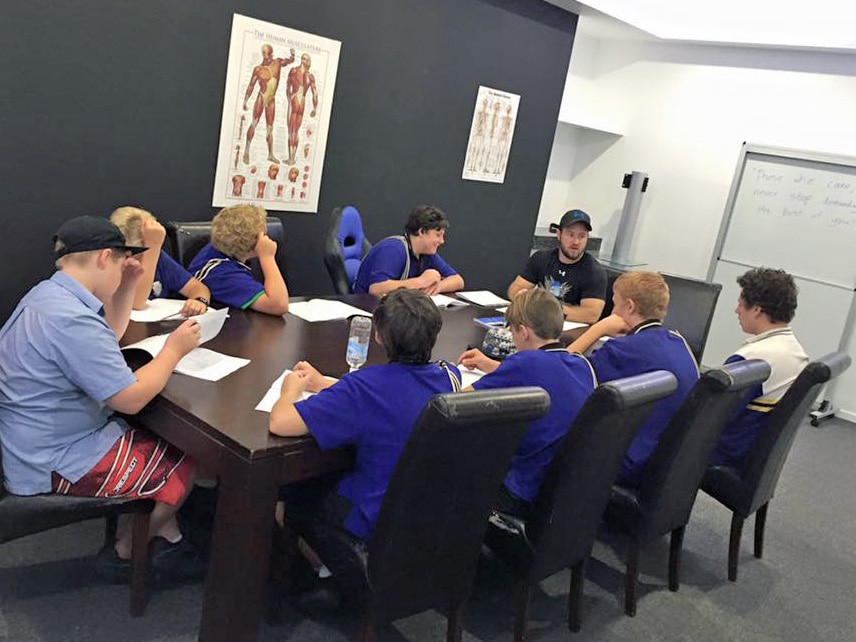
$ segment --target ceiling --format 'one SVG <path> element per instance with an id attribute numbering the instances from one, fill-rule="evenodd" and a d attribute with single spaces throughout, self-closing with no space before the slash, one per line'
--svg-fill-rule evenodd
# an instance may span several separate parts
<path id="1" fill-rule="evenodd" d="M 808 3 L 803 0 L 718 0 L 702 2 L 698 0 L 587 0 L 583 3 L 572 0 L 547 0 L 555 5 L 581 15 L 579 30 L 594 37 L 607 38 L 715 43 L 720 45 L 844 51 L 856 52 L 856 0 L 813 0 Z"/>

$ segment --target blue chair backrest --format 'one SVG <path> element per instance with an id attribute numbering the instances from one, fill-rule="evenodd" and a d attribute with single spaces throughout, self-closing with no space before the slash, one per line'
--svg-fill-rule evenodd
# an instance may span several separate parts
<path id="1" fill-rule="evenodd" d="M 359 212 L 354 206 L 347 206 L 342 209 L 340 222 L 336 235 L 342 250 L 345 268 L 349 283 L 353 283 L 356 278 L 358 269 L 363 256 L 363 246 L 365 237 Z"/>

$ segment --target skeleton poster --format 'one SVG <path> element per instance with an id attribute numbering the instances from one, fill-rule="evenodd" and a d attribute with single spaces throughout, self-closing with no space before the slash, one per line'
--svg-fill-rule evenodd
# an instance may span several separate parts
<path id="1" fill-rule="evenodd" d="M 498 183 L 503 183 L 517 116 L 520 96 L 480 85 L 477 97 L 464 164 L 462 179 Z"/>
<path id="2" fill-rule="evenodd" d="M 214 191 L 212 205 L 218 207 L 250 202 L 271 210 L 316 213 L 341 42 L 235 14 L 232 26 Z"/>

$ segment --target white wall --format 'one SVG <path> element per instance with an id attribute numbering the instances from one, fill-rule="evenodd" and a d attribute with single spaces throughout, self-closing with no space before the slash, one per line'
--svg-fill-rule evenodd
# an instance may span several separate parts
<path id="1" fill-rule="evenodd" d="M 549 223 L 557 221 L 556 212 L 563 212 L 568 208 L 564 208 L 568 195 L 577 149 L 579 145 L 579 130 L 560 121 L 557 126 L 549 163 L 536 227 L 548 227 Z"/>
<path id="2" fill-rule="evenodd" d="M 742 142 L 856 156 L 856 57 L 852 54 L 633 42 L 578 37 L 575 43 L 561 114 L 572 120 L 604 119 L 624 135 L 609 145 L 601 145 L 600 153 L 581 164 L 582 147 L 574 151 L 574 173 L 565 186 L 554 182 L 544 196 L 554 202 L 564 195 L 567 206 L 581 206 L 593 216 L 594 234 L 604 236 L 604 251 L 611 249 L 626 191 L 619 187 L 624 173 L 638 169 L 650 176 L 630 254 L 653 269 L 703 278 L 707 271 Z M 856 411 L 856 368 L 839 386 L 849 391 L 848 409 Z"/>
<path id="3" fill-rule="evenodd" d="M 756 49 L 664 44 L 647 44 L 579 38 L 575 44 L 562 110 L 571 119 L 605 120 L 625 135 L 576 172 L 567 185 L 554 185 L 556 194 L 564 192 L 569 204 L 589 208 L 595 222 L 595 232 L 612 239 L 625 195 L 619 184 L 625 172 L 636 170 L 650 174 L 650 186 L 644 198 L 632 253 L 656 268 L 697 276 L 705 276 L 741 145 L 745 141 L 769 145 L 851 155 L 856 153 L 856 55 L 820 53 L 801 54 Z"/>

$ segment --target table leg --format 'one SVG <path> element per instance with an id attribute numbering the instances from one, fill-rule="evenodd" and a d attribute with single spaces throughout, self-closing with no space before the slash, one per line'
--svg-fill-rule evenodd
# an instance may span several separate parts
<path id="1" fill-rule="evenodd" d="M 218 502 L 212 542 L 209 567 L 206 579 L 199 640 L 203 642 L 251 642 L 256 640 L 265 597 L 267 573 L 281 460 L 273 457 L 251 462 L 227 454 L 221 470 Z"/>

